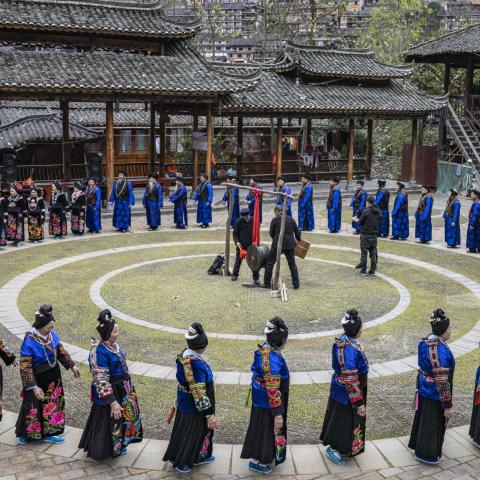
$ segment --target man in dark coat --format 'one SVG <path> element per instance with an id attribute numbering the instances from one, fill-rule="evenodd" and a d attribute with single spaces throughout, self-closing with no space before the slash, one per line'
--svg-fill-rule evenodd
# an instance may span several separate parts
<path id="1" fill-rule="evenodd" d="M 360 264 L 356 266 L 360 269 L 360 273 L 366 275 L 367 273 L 367 255 L 370 254 L 371 267 L 367 274 L 374 275 L 376 270 L 378 254 L 377 253 L 377 239 L 382 217 L 382 213 L 379 207 L 375 203 L 375 199 L 373 196 L 369 196 L 366 201 L 366 207 L 363 211 L 359 219 L 355 219 L 360 226 L 360 241 L 361 257 Z"/>
<path id="2" fill-rule="evenodd" d="M 284 254 L 287 260 L 291 275 L 293 288 L 298 289 L 300 285 L 298 270 L 295 261 L 295 249 L 297 242 L 301 237 L 301 233 L 295 221 L 292 217 L 286 216 L 284 234 L 281 253 Z M 274 210 L 276 216 L 271 220 L 270 231 L 270 235 L 272 239 L 272 243 L 269 255 L 267 260 L 264 278 L 264 288 L 271 288 L 271 281 L 273 269 L 276 262 L 278 241 L 280 233 L 281 227 L 283 208 L 277 205 Z"/>
<path id="3" fill-rule="evenodd" d="M 234 242 L 236 246 L 236 258 L 231 278 L 232 282 L 238 279 L 240 267 L 244 258 L 241 257 L 241 250 L 247 250 L 252 243 L 253 220 L 250 216 L 250 212 L 248 207 L 240 209 L 240 217 L 237 221 L 234 228 L 233 235 Z M 254 284 L 258 286 L 259 284 L 259 271 L 253 273 Z"/>

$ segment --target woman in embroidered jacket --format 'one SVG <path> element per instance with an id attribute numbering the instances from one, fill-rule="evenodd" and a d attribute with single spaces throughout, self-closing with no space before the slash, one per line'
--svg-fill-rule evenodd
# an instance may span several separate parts
<path id="1" fill-rule="evenodd" d="M 473 441 L 476 446 L 480 449 L 480 365 L 477 369 L 476 373 L 474 389 L 473 402 L 473 407 L 470 424 L 469 434 Z"/>
<path id="2" fill-rule="evenodd" d="M 24 219 L 26 215 L 26 210 L 24 200 L 17 187 L 12 185 L 10 188 L 10 195 L 7 199 L 6 203 L 7 207 L 5 215 L 6 220 L 7 240 L 13 242 L 13 246 L 17 247 L 21 245 L 25 238 L 25 232 Z"/>
<path id="3" fill-rule="evenodd" d="M 0 338 L 0 357 L 7 366 L 11 365 L 18 366 L 18 363 L 14 354 L 8 347 L 5 341 Z M 2 420 L 3 398 L 3 372 L 0 364 L 0 421 Z"/>
<path id="4" fill-rule="evenodd" d="M 2 250 L 6 247 L 7 243 L 7 201 L 4 196 L 2 191 L 0 191 L 0 250 Z"/>
<path id="5" fill-rule="evenodd" d="M 431 241 L 432 237 L 432 227 L 431 216 L 433 205 L 433 198 L 431 194 L 431 187 L 423 185 L 421 189 L 422 196 L 421 197 L 415 215 L 416 222 L 415 229 L 415 238 L 419 238 L 422 243 L 427 243 Z"/>
<path id="6" fill-rule="evenodd" d="M 447 424 L 452 415 L 452 395 L 455 360 L 453 354 L 446 343 L 451 335 L 450 321 L 443 310 L 439 308 L 432 313 L 430 321 L 432 332 L 427 338 L 422 340 L 418 346 L 418 358 L 419 372 L 417 376 L 417 389 L 415 403 L 415 415 L 408 447 L 413 449 L 417 460 L 430 464 L 437 464 L 442 454 L 442 448 Z"/>
<path id="7" fill-rule="evenodd" d="M 16 425 L 16 434 L 19 444 L 42 439 L 49 442 L 61 443 L 65 440 L 60 436 L 64 433 L 65 423 L 64 408 L 65 404 L 63 388 L 59 362 L 67 369 L 71 369 L 75 378 L 80 378 L 80 372 L 62 345 L 54 328 L 55 322 L 52 305 L 42 305 L 36 313 L 32 330 L 26 333 L 20 352 L 20 370 L 23 387 L 21 395 L 23 399 Z"/>
<path id="8" fill-rule="evenodd" d="M 287 364 L 282 352 L 286 345 L 288 337 L 288 329 L 283 319 L 276 317 L 267 322 L 265 330 L 266 342 L 255 351 L 252 367 L 252 381 L 251 385 L 252 405 L 250 420 L 242 451 L 241 458 L 249 459 L 249 469 L 257 472 L 266 474 L 272 471 L 270 464 L 275 461 L 276 466 L 286 460 L 287 418 L 289 387 L 289 372 Z"/>
<path id="9" fill-rule="evenodd" d="M 131 182 L 126 179 L 126 172 L 120 171 L 118 175 L 118 179 L 114 182 L 109 200 L 110 204 L 114 204 L 114 209 L 112 221 L 114 228 L 123 233 L 127 232 L 131 225 L 131 208 L 135 203 L 133 188 Z"/>
<path id="10" fill-rule="evenodd" d="M 73 191 L 71 199 L 71 230 L 73 234 L 79 236 L 83 235 L 85 226 L 85 210 L 86 200 L 85 193 L 81 184 L 76 182 L 73 187 Z"/>
<path id="11" fill-rule="evenodd" d="M 91 387 L 92 407 L 79 446 L 86 452 L 88 457 L 97 460 L 117 457 L 126 453 L 128 444 L 141 442 L 143 435 L 142 424 L 137 395 L 128 371 L 126 355 L 117 342 L 119 331 L 118 325 L 112 318 L 110 310 L 106 309 L 99 313 L 97 330 L 100 335 L 100 340 L 94 341 L 89 358 L 89 364 L 93 379 Z"/>
<path id="12" fill-rule="evenodd" d="M 177 371 L 176 376 L 178 382 L 177 391 L 177 404 L 173 428 L 169 444 L 163 459 L 171 463 L 179 473 L 189 473 L 193 465 L 200 465 L 213 462 L 216 458 L 212 456 L 213 446 L 213 435 L 218 423 L 215 414 L 215 394 L 212 370 L 203 355 L 208 345 L 208 339 L 201 323 L 193 323 L 185 335 L 188 347 L 177 357 L 176 364 Z"/>
<path id="13" fill-rule="evenodd" d="M 356 309 L 348 310 L 342 320 L 342 326 L 345 332 L 340 338 L 335 340 L 332 350 L 332 367 L 334 371 L 331 382 L 330 394 L 320 439 L 327 448 L 326 453 L 333 462 L 339 464 L 346 464 L 342 456 L 354 456 L 363 452 L 365 447 L 365 429 L 367 390 L 368 361 L 358 340 L 362 332 L 362 321 Z"/>
<path id="14" fill-rule="evenodd" d="M 447 202 L 443 217 L 445 221 L 445 240 L 448 248 L 455 248 L 461 244 L 460 223 L 460 216 L 461 204 L 457 197 L 458 193 L 453 187 L 449 191 L 450 193 Z"/>
<path id="15" fill-rule="evenodd" d="M 148 182 L 143 196 L 142 203 L 145 209 L 147 221 L 147 225 L 149 226 L 149 231 L 157 230 L 161 223 L 161 209 L 163 206 L 163 192 L 162 185 L 157 182 L 157 174 L 149 174 Z"/>
<path id="16" fill-rule="evenodd" d="M 102 230 L 101 219 L 101 207 L 102 203 L 101 192 L 100 188 L 97 187 L 95 179 L 89 177 L 87 185 L 86 192 L 85 191 L 87 209 L 86 210 L 86 225 L 89 233 L 97 234 Z"/>
<path id="17" fill-rule="evenodd" d="M 39 197 L 39 192 L 34 185 L 32 186 L 29 198 L 28 198 L 26 203 L 27 207 L 27 220 L 29 240 L 34 243 L 44 240 L 44 231 L 43 227 L 45 219 L 45 214 L 46 210 L 43 198 Z"/>
<path id="18" fill-rule="evenodd" d="M 56 239 L 60 239 L 67 236 L 67 218 L 66 213 L 69 207 L 66 194 L 62 191 L 62 187 L 59 182 L 55 182 L 52 186 L 52 194 L 50 210 L 49 225 L 49 234 L 53 236 Z"/>

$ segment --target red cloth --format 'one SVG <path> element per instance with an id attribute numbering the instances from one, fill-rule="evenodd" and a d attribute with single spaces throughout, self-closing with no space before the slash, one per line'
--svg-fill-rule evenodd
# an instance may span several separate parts
<path id="1" fill-rule="evenodd" d="M 242 260 L 246 258 L 247 256 L 247 251 L 244 249 L 240 247 L 240 257 Z"/>
<path id="2" fill-rule="evenodd" d="M 260 245 L 260 199 L 263 193 L 258 189 L 254 189 L 253 191 L 255 195 L 254 213 L 253 224 L 252 239 L 252 243 L 256 245 Z"/>

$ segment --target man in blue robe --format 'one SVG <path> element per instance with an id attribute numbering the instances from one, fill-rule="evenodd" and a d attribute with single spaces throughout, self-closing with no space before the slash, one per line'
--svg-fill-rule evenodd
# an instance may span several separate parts
<path id="1" fill-rule="evenodd" d="M 113 220 L 113 225 L 119 232 L 127 232 L 131 225 L 131 208 L 135 203 L 132 184 L 126 178 L 125 172 L 120 171 L 117 179 L 113 185 L 110 197 L 109 202 L 114 205 Z"/>
<path id="2" fill-rule="evenodd" d="M 385 188 L 386 184 L 386 180 L 380 179 L 378 181 L 378 188 L 375 199 L 375 204 L 381 209 L 382 217 L 378 236 L 384 238 L 388 237 L 389 233 L 389 204 L 390 192 Z"/>
<path id="3" fill-rule="evenodd" d="M 213 188 L 211 184 L 208 180 L 208 176 L 204 173 L 199 176 L 200 182 L 194 194 L 194 201 L 197 202 L 197 224 L 200 224 L 200 228 L 208 228 L 210 223 L 212 222 L 212 206 L 211 206 L 213 199 Z"/>
<path id="4" fill-rule="evenodd" d="M 415 238 L 419 238 L 421 243 L 427 243 L 431 241 L 432 237 L 432 227 L 431 216 L 433 205 L 433 198 L 431 194 L 431 187 L 423 185 L 421 189 L 421 195 L 415 216 L 416 221 L 415 228 Z"/>
<path id="5" fill-rule="evenodd" d="M 250 215 L 253 219 L 255 208 L 256 198 L 257 198 L 254 191 L 249 191 L 246 196 L 246 199 L 250 213 Z M 262 190 L 262 186 L 259 184 L 255 178 L 251 177 L 249 180 L 250 187 Z M 262 223 L 262 207 L 263 205 L 262 196 L 258 197 L 259 204 L 260 224 Z"/>
<path id="6" fill-rule="evenodd" d="M 157 175 L 155 174 L 149 174 L 149 180 L 144 193 L 142 203 L 146 212 L 147 224 L 149 227 L 149 231 L 157 230 L 161 223 L 161 209 L 163 206 L 163 190 L 161 185 L 156 181 Z"/>
<path id="7" fill-rule="evenodd" d="M 366 200 L 368 195 L 364 187 L 364 180 L 357 180 L 356 185 L 356 190 L 352 198 L 350 206 L 352 209 L 352 218 L 360 218 L 363 210 L 366 205 Z M 361 228 L 357 221 L 352 219 L 352 227 L 354 230 L 353 234 L 360 234 Z"/>
<path id="8" fill-rule="evenodd" d="M 397 182 L 397 193 L 392 212 L 392 240 L 406 240 L 409 235 L 408 199 L 408 195 L 405 191 L 405 185 L 401 182 Z"/>
<path id="9" fill-rule="evenodd" d="M 473 201 L 469 214 L 469 218 L 467 234 L 467 247 L 469 253 L 475 253 L 480 252 L 480 190 L 471 190 L 470 196 Z"/>
<path id="10" fill-rule="evenodd" d="M 101 211 L 102 199 L 101 192 L 100 188 L 96 184 L 95 178 L 89 178 L 88 180 L 87 187 L 85 192 L 86 202 L 87 207 L 86 210 L 86 223 L 87 229 L 89 233 L 98 234 L 102 230 L 101 219 Z"/>
<path id="11" fill-rule="evenodd" d="M 169 199 L 174 205 L 173 219 L 175 224 L 175 228 L 180 229 L 185 229 L 188 225 L 187 202 L 188 196 L 187 191 L 183 183 L 182 177 L 180 173 L 176 173 L 176 184 L 175 191 L 169 195 Z"/>
<path id="12" fill-rule="evenodd" d="M 232 191 L 233 200 L 233 204 L 232 215 L 230 223 L 232 228 L 235 227 L 236 223 L 240 216 L 240 204 L 239 187 L 232 187 L 228 186 L 222 198 L 222 202 L 227 203 L 227 212 L 231 211 L 230 210 L 230 197 L 229 192 Z M 227 176 L 227 181 L 236 184 L 237 182 L 236 177 L 232 175 L 233 176 Z"/>
<path id="13" fill-rule="evenodd" d="M 302 184 L 298 202 L 298 228 L 302 231 L 311 231 L 315 229 L 313 202 L 313 187 L 311 184 L 311 177 L 307 174 L 302 174 L 301 178 Z"/>
<path id="14" fill-rule="evenodd" d="M 286 178 L 284 177 L 279 177 L 278 180 L 278 190 L 283 193 L 287 193 L 285 194 L 291 195 L 291 188 L 287 185 L 286 184 Z M 292 217 L 292 213 L 291 208 L 292 200 L 291 198 L 287 198 L 287 215 L 291 217 Z M 276 205 L 278 205 L 282 207 L 282 209 L 284 204 L 284 200 L 283 196 L 278 195 L 276 198 Z"/>
<path id="15" fill-rule="evenodd" d="M 449 195 L 443 216 L 445 223 L 445 241 L 447 244 L 447 248 L 455 248 L 461 244 L 460 225 L 460 216 L 461 204 L 457 197 L 458 193 L 453 187 L 449 191 Z"/>
<path id="16" fill-rule="evenodd" d="M 328 223 L 328 229 L 330 233 L 337 233 L 341 228 L 342 203 L 340 187 L 339 186 L 340 180 L 337 176 L 330 179 L 330 189 L 329 196 L 327 201 Z"/>

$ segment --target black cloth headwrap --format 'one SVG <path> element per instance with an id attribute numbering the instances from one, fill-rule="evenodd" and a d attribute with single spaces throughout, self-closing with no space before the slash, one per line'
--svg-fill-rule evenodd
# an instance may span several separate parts
<path id="1" fill-rule="evenodd" d="M 96 328 L 101 338 L 105 341 L 109 339 L 116 323 L 112 316 L 112 315 L 109 309 L 105 309 L 100 312 L 97 319 L 98 323 Z"/>
<path id="2" fill-rule="evenodd" d="M 446 332 L 450 325 L 450 320 L 446 315 L 443 309 L 439 308 L 432 312 L 430 321 L 433 334 L 439 336 L 443 335 Z"/>
<path id="3" fill-rule="evenodd" d="M 50 322 L 55 320 L 53 314 L 53 309 L 52 305 L 48 304 L 42 304 L 39 308 L 35 315 L 35 320 L 32 326 L 37 329 L 41 329 L 50 323 Z"/>
<path id="4" fill-rule="evenodd" d="M 345 314 L 343 319 L 341 323 L 346 335 L 353 338 L 357 336 L 362 326 L 363 322 L 356 309 L 349 309 Z"/>
<path id="5" fill-rule="evenodd" d="M 205 349 L 208 345 L 208 338 L 203 327 L 200 323 L 196 322 L 190 326 L 185 335 L 185 338 L 190 349 L 195 351 Z"/>
<path id="6" fill-rule="evenodd" d="M 267 322 L 264 331 L 266 335 L 267 342 L 272 346 L 278 348 L 285 344 L 289 333 L 288 328 L 283 319 L 279 317 L 275 317 Z"/>

